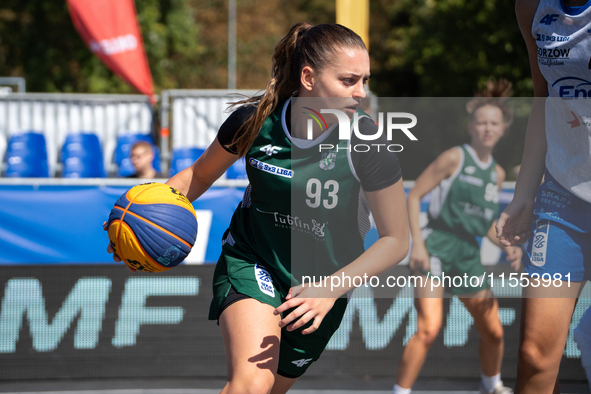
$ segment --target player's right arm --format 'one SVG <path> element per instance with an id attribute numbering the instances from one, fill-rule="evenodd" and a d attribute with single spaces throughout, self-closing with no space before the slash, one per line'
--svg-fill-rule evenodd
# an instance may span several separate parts
<path id="1" fill-rule="evenodd" d="M 238 159 L 238 155 L 229 152 L 223 148 L 217 138 L 216 138 L 204 153 L 189 167 L 181 171 L 165 183 L 182 192 L 190 201 L 194 201 L 210 188 L 213 183 L 222 176 L 227 169 Z"/>
<path id="2" fill-rule="evenodd" d="M 217 137 L 203 154 L 197 159 L 193 165 L 177 174 L 166 182 L 170 186 L 174 187 L 182 193 L 191 201 L 195 200 L 208 190 L 215 181 L 220 178 L 223 174 L 239 157 L 235 149 L 232 145 L 236 135 L 243 132 L 242 126 L 252 115 L 255 109 L 255 106 L 242 106 L 235 110 L 224 122 L 219 129 Z"/>
<path id="3" fill-rule="evenodd" d="M 407 198 L 407 203 L 410 229 L 413 242 L 410 257 L 409 265 L 412 271 L 419 273 L 421 270 L 428 271 L 430 267 L 429 257 L 421 232 L 419 221 L 421 199 L 438 185 L 441 181 L 450 177 L 456 170 L 460 164 L 461 154 L 459 148 L 452 148 L 439 155 L 421 174 L 417 179 L 414 186 L 410 191 Z"/>
<path id="4" fill-rule="evenodd" d="M 534 88 L 534 103 L 530 114 L 526 131 L 525 147 L 513 200 L 502 213 L 496 225 L 496 232 L 500 242 L 505 246 L 521 244 L 528 239 L 533 218 L 533 212 L 536 193 L 541 181 L 545 167 L 545 157 L 547 149 L 545 129 L 545 102 L 544 98 L 548 96 L 548 88 L 547 83 L 539 68 L 537 56 L 537 44 L 531 32 L 532 22 L 540 0 L 517 0 L 516 5 L 516 12 L 519 26 L 527 46 Z"/>

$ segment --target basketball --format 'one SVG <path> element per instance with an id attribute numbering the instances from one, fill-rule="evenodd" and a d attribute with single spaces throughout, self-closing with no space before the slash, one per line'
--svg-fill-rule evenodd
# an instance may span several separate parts
<path id="1" fill-rule="evenodd" d="M 191 203 L 182 193 L 170 186 L 160 183 L 146 183 L 134 187 L 127 191 L 118 199 L 110 213 L 108 223 L 108 235 L 110 244 L 117 254 L 128 266 L 140 271 L 159 272 L 167 270 L 180 264 L 190 252 L 195 242 L 197 234 L 197 220 L 195 211 Z"/>

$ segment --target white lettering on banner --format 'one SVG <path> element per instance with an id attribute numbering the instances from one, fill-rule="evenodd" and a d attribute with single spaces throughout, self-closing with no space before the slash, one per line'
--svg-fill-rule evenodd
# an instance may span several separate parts
<path id="1" fill-rule="evenodd" d="M 378 316 L 373 290 L 367 286 L 357 288 L 350 300 L 339 329 L 333 335 L 326 348 L 328 350 L 347 350 L 355 318 L 359 316 L 359 324 L 366 349 L 371 350 L 381 350 L 387 347 L 398 330 L 405 317 L 409 315 L 403 342 L 404 346 L 416 331 L 417 312 L 414 308 L 413 288 L 409 281 L 409 285 L 403 288 L 381 320 Z M 448 347 L 457 346 L 464 346 L 468 341 L 468 336 L 473 322 L 469 313 L 461 302 L 455 298 L 450 301 L 450 311 L 447 317 L 444 332 L 444 345 Z M 499 308 L 499 314 L 502 325 L 511 325 L 515 320 L 515 310 L 511 308 Z"/>
<path id="2" fill-rule="evenodd" d="M 114 38 L 98 41 L 90 40 L 89 43 L 90 50 L 94 53 L 101 53 L 107 55 L 113 55 L 137 49 L 138 41 L 136 37 L 132 34 L 126 34 L 128 35 L 119 36 Z"/>
<path id="3" fill-rule="evenodd" d="M 41 283 L 36 278 L 13 278 L 7 282 L 0 312 L 0 353 L 15 353 L 24 314 L 27 318 L 33 347 L 37 352 L 46 352 L 55 350 L 75 319 L 79 316 L 74 341 L 74 349 L 92 349 L 97 346 L 106 304 L 108 300 L 111 287 L 111 280 L 107 278 L 82 278 L 75 285 L 50 324 L 47 313 L 43 296 Z"/>
<path id="4" fill-rule="evenodd" d="M 213 210 L 195 210 L 198 222 L 198 228 L 197 237 L 194 245 L 190 252 L 184 260 L 184 264 L 203 264 L 206 260 L 206 253 L 209 240 L 210 231 L 213 217 Z"/>
<path id="5" fill-rule="evenodd" d="M 77 318 L 77 325 L 74 335 L 74 349 L 95 349 L 99 344 L 99 333 L 104 331 L 105 308 L 112 292 L 118 294 L 120 290 L 112 290 L 111 279 L 103 277 L 83 277 L 76 282 L 53 319 L 49 319 L 41 283 L 38 279 L 30 277 L 16 277 L 5 281 L 3 297 L 0 301 L 0 353 L 16 353 L 20 334 L 28 335 L 22 325 L 23 321 L 28 324 L 33 350 L 37 352 L 49 352 L 57 350 L 65 335 Z M 417 316 L 414 306 L 412 281 L 408 281 L 409 285 L 403 288 L 382 318 L 378 316 L 373 290 L 367 286 L 356 289 L 350 301 L 340 326 L 329 342 L 327 350 L 335 351 L 348 349 L 354 323 L 357 317 L 365 348 L 369 350 L 381 350 L 387 347 L 403 322 L 407 317 L 406 332 L 402 341 L 404 346 L 415 332 Z M 179 307 L 146 307 L 147 298 L 154 296 L 199 295 L 200 278 L 192 276 L 180 277 L 143 278 L 133 277 L 126 280 L 112 344 L 117 347 L 135 346 L 142 324 L 179 324 L 183 319 L 184 311 Z M 448 347 L 460 347 L 465 345 L 473 334 L 473 320 L 461 302 L 455 298 L 450 301 L 449 312 L 446 317 L 444 333 L 444 345 Z M 585 310 L 591 306 L 591 285 L 586 285 L 574 311 L 564 352 L 565 357 L 576 358 L 581 355 L 573 338 L 573 332 Z M 521 294 L 519 287 L 503 287 L 503 281 L 494 279 L 491 287 L 497 297 L 519 298 Z M 514 324 L 516 315 L 514 308 L 499 308 L 500 323 L 505 326 Z"/>
<path id="6" fill-rule="evenodd" d="M 111 279 L 102 277 L 79 279 L 50 323 L 40 281 L 35 278 L 13 278 L 7 281 L 0 311 L 0 353 L 15 353 L 20 333 L 25 331 L 21 329 L 24 315 L 28 323 L 33 349 L 38 352 L 48 352 L 56 350 L 74 321 L 78 318 L 74 339 L 74 349 L 93 349 L 97 347 L 107 304 L 111 290 Z M 177 324 L 182 322 L 184 311 L 181 307 L 165 307 L 151 308 L 145 307 L 146 299 L 151 296 L 199 295 L 199 279 L 195 277 L 167 277 L 165 278 L 129 278 L 126 283 L 119 312 L 119 317 L 115 325 L 115 336 L 112 341 L 113 346 L 119 347 L 135 345 L 140 326 L 144 324 Z"/>
<path id="7" fill-rule="evenodd" d="M 141 325 L 148 324 L 178 324 L 183 320 L 184 312 L 182 307 L 145 307 L 147 298 L 151 296 L 161 296 L 198 295 L 199 289 L 199 279 L 192 277 L 167 277 L 163 278 L 131 278 L 127 280 L 119 310 L 119 316 L 115 326 L 115 335 L 112 340 L 112 345 L 116 347 L 135 346 Z"/>

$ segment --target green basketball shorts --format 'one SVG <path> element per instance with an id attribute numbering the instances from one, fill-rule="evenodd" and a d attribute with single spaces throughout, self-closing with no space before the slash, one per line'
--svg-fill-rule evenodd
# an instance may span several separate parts
<path id="1" fill-rule="evenodd" d="M 285 300 L 289 288 L 273 278 L 273 273 L 256 262 L 252 257 L 242 253 L 233 248 L 224 247 L 215 269 L 213 283 L 213 299 L 210 307 L 209 320 L 218 320 L 224 306 L 224 302 L 232 287 L 238 293 L 275 307 L 280 306 Z M 281 331 L 279 366 L 277 373 L 288 378 L 296 378 L 304 374 L 308 367 L 318 359 L 332 336 L 339 326 L 345 311 L 348 299 L 342 298 L 336 301 L 332 309 L 324 318 L 319 328 L 311 334 L 303 335 L 301 331 L 312 324 L 311 322 L 297 330 L 289 332 L 283 327 Z M 283 317 L 287 316 L 292 310 L 284 312 Z"/>
<path id="2" fill-rule="evenodd" d="M 451 233 L 437 230 L 433 230 L 425 240 L 425 245 L 430 256 L 430 268 L 429 275 L 440 278 L 447 291 L 455 295 L 462 295 L 479 291 L 488 288 L 488 283 L 485 270 L 481 262 L 480 253 L 480 249 L 476 240 L 465 240 Z"/>

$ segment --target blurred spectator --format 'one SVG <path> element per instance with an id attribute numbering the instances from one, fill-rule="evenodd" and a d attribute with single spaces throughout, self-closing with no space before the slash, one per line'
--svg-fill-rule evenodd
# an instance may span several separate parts
<path id="1" fill-rule="evenodd" d="M 136 172 L 127 178 L 137 178 L 150 179 L 163 177 L 153 166 L 154 154 L 154 149 L 151 143 L 146 141 L 138 141 L 132 147 L 130 155 L 131 160 Z"/>

